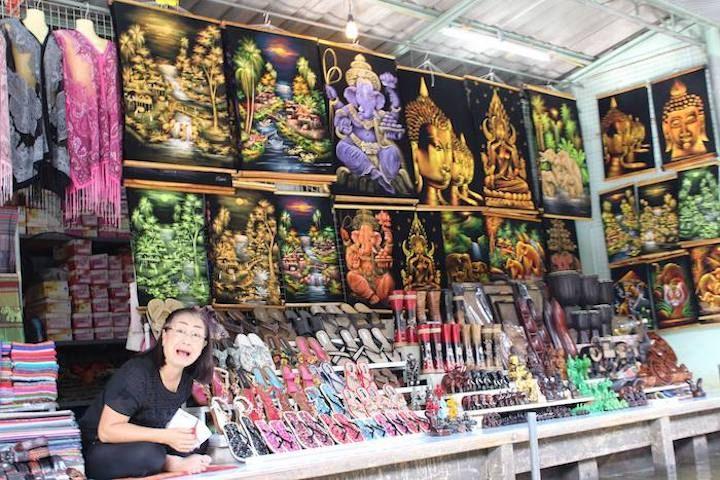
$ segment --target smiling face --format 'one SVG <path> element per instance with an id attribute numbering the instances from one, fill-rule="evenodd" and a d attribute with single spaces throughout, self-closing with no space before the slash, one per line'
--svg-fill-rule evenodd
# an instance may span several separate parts
<path id="1" fill-rule="evenodd" d="M 166 364 L 170 365 L 177 368 L 185 368 L 191 365 L 200 357 L 207 340 L 207 333 L 205 325 L 202 319 L 199 315 L 191 313 L 182 313 L 174 318 L 170 324 L 166 325 L 162 338 L 162 346 Z"/>

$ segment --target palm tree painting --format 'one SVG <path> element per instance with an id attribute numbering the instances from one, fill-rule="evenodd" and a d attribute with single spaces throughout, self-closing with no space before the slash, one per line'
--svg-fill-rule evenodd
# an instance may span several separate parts
<path id="1" fill-rule="evenodd" d="M 227 103 L 220 27 L 216 24 L 151 7 L 145 7 L 120 1 L 112 3 L 112 12 L 116 22 L 125 112 L 124 154 L 126 160 L 145 162 L 151 168 L 153 163 L 175 164 L 187 169 L 232 172 L 235 168 L 235 151 Z"/>
<path id="2" fill-rule="evenodd" d="M 333 154 L 326 121 L 326 106 L 322 84 L 319 80 L 320 64 L 316 41 L 309 39 L 230 26 L 223 31 L 223 37 L 230 104 L 237 118 L 236 133 L 242 160 L 242 170 L 262 176 L 265 171 L 311 175 L 331 175 L 333 171 Z"/>

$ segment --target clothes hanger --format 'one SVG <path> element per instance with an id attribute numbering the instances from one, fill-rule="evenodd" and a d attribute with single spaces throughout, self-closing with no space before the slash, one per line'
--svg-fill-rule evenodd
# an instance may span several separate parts
<path id="1" fill-rule="evenodd" d="M 96 34 L 94 22 L 89 17 L 90 6 L 89 2 L 85 2 L 85 10 L 83 18 L 77 18 L 75 24 L 75 30 L 79 32 L 85 36 L 98 50 L 103 52 L 109 41 L 100 37 Z"/>
<path id="2" fill-rule="evenodd" d="M 50 30 L 46 20 L 44 11 L 41 8 L 41 0 L 36 0 L 31 7 L 27 7 L 25 16 L 21 23 L 42 43 L 44 42 Z"/>
<path id="3" fill-rule="evenodd" d="M 503 80 L 495 73 L 494 68 L 490 68 L 490 70 L 484 75 L 479 78 L 484 79 L 485 79 L 493 82 L 505 85 L 509 85 L 508 83 Z"/>
<path id="4" fill-rule="evenodd" d="M 430 87 L 434 89 L 435 73 L 446 73 L 434 64 L 430 59 L 428 54 L 426 52 L 424 59 L 416 68 L 426 70 L 430 73 L 431 83 Z"/>

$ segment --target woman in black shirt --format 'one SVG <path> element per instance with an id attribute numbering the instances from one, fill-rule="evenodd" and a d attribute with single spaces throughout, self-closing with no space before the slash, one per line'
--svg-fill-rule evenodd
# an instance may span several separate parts
<path id="1" fill-rule="evenodd" d="M 103 391 L 89 408 L 79 423 L 82 433 L 87 477 L 97 480 L 125 477 L 139 477 L 164 472 L 180 472 L 197 473 L 205 470 L 210 463 L 208 455 L 190 454 L 196 447 L 196 437 L 193 429 L 165 428 L 180 406 L 190 397 L 193 379 L 207 384 L 212 377 L 213 365 L 209 320 L 205 311 L 197 308 L 185 308 L 173 312 L 168 316 L 157 344 L 153 349 L 126 362 L 113 376 Z"/>

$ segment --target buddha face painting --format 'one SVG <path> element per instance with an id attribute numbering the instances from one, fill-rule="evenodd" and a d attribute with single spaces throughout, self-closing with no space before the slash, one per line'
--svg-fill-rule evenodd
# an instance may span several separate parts
<path id="1" fill-rule="evenodd" d="M 665 151 L 670 153 L 671 160 L 707 153 L 705 144 L 708 140 L 705 127 L 704 101 L 699 95 L 688 93 L 686 85 L 681 80 L 675 80 L 670 93 L 670 98 L 665 104 L 663 110 L 662 128 L 666 146 Z"/>

